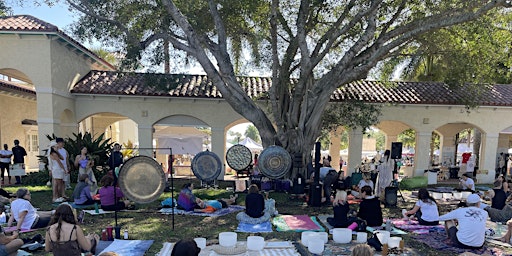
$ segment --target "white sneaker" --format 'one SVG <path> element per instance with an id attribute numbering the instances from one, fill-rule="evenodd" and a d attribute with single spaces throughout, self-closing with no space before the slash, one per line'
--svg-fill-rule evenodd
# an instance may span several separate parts
<path id="1" fill-rule="evenodd" d="M 64 202 L 64 198 L 60 197 L 54 200 L 55 203 L 60 203 Z"/>

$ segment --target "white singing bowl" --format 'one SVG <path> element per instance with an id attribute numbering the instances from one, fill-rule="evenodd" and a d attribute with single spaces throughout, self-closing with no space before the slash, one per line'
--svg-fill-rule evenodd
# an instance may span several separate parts
<path id="1" fill-rule="evenodd" d="M 316 234 L 316 232 L 310 231 L 305 231 L 301 233 L 301 241 L 303 245 L 307 247 L 308 245 L 308 239 Z"/>
<path id="2" fill-rule="evenodd" d="M 247 249 L 253 251 L 259 251 L 265 248 L 265 242 L 263 237 L 259 236 L 248 236 L 247 239 Z"/>
<path id="3" fill-rule="evenodd" d="M 376 231 L 376 233 L 375 233 L 377 237 L 381 243 L 382 245 L 387 244 L 390 237 L 390 232 L 388 231 L 384 231 L 378 230 L 380 231 Z"/>
<path id="4" fill-rule="evenodd" d="M 453 198 L 457 200 L 461 200 L 462 198 L 462 193 L 460 192 L 452 192 L 453 196 Z"/>
<path id="5" fill-rule="evenodd" d="M 322 239 L 318 238 L 313 238 L 309 240 L 309 242 L 308 251 L 314 254 L 316 254 L 320 255 L 323 253 L 324 249 L 324 244 Z"/>
<path id="6" fill-rule="evenodd" d="M 328 233 L 326 232 L 317 232 L 317 237 L 323 240 L 325 242 L 323 243 L 328 243 Z"/>
<path id="7" fill-rule="evenodd" d="M 347 228 L 334 228 L 333 231 L 333 238 L 334 242 L 339 243 L 344 243 L 342 244 L 350 243 L 352 239 L 352 230 Z"/>
<path id="8" fill-rule="evenodd" d="M 221 232 L 219 235 L 219 243 L 221 246 L 228 247 L 233 247 L 236 245 L 237 239 L 237 233 L 233 232 Z"/>
<path id="9" fill-rule="evenodd" d="M 400 241 L 403 239 L 400 237 L 390 237 L 388 240 L 388 247 L 391 248 L 398 248 L 400 245 Z"/>

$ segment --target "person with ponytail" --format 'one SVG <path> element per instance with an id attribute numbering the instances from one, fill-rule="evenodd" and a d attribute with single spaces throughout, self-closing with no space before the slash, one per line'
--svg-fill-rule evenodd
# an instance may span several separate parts
<path id="1" fill-rule="evenodd" d="M 434 226 L 439 224 L 439 214 L 437 205 L 435 199 L 430 196 L 428 190 L 424 188 L 420 188 L 418 194 L 418 200 L 415 205 L 413 209 L 405 212 L 404 215 L 407 216 L 413 215 L 417 218 L 420 225 L 430 226 Z"/>
<path id="2" fill-rule="evenodd" d="M 84 235 L 83 231 L 80 226 L 77 225 L 77 220 L 72 207 L 68 204 L 61 204 L 56 209 L 46 233 L 45 244 L 45 252 L 53 252 L 53 255 L 58 256 L 60 255 L 65 256 L 78 256 L 85 252 L 89 251 L 93 254 L 95 254 L 96 245 L 99 240 L 99 236 L 96 234 L 92 234 Z"/>

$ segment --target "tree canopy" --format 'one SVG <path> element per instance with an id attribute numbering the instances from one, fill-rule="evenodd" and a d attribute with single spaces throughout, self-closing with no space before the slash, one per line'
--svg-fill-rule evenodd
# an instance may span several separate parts
<path id="1" fill-rule="evenodd" d="M 500 7 L 511 7 L 511 0 L 481 0 L 477 1 L 457 0 L 434 1 L 430 0 L 305 0 L 298 1 L 262 0 L 172 0 L 146 1 L 106 0 L 99 1 L 81 0 L 66 0 L 70 5 L 83 14 L 75 28 L 75 34 L 84 39 L 93 37 L 120 48 L 133 63 L 139 61 L 143 51 L 161 48 L 167 40 L 176 51 L 181 51 L 201 65 L 208 76 L 234 110 L 251 122 L 258 128 L 264 146 L 275 144 L 281 145 L 294 155 L 301 152 L 305 157 L 319 135 L 322 124 L 321 116 L 328 104 L 333 91 L 352 81 L 366 78 L 370 70 L 382 61 L 399 53 L 421 35 L 434 30 L 474 20 Z M 250 99 L 236 78 L 241 64 L 252 67 L 260 67 L 272 74 L 272 84 L 265 104 Z M 250 49 L 251 57 L 245 58 L 243 49 Z"/>

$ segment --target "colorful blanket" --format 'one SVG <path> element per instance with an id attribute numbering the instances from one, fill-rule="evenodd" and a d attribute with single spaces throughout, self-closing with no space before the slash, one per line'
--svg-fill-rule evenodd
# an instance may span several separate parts
<path id="1" fill-rule="evenodd" d="M 281 216 L 274 217 L 272 221 L 273 225 L 276 226 L 276 230 L 281 232 L 284 231 L 294 231 L 298 232 L 307 231 L 324 231 L 324 228 L 320 225 L 315 217 L 310 217 L 306 215 L 279 215 Z"/>
<path id="2" fill-rule="evenodd" d="M 228 214 L 244 210 L 246 208 L 243 206 L 235 205 L 231 205 L 227 208 L 223 208 L 211 213 L 198 212 L 181 210 L 182 209 L 174 209 L 174 214 L 179 215 L 191 215 L 196 216 L 215 217 L 222 216 Z M 162 208 L 159 212 L 163 214 L 172 214 L 172 208 Z"/>
<path id="3" fill-rule="evenodd" d="M 235 231 L 237 232 L 250 233 L 261 233 L 272 232 L 272 226 L 270 222 L 271 221 L 269 221 L 258 224 L 252 224 L 244 223 L 240 223 Z"/>
<path id="4" fill-rule="evenodd" d="M 145 252 L 150 248 L 153 243 L 153 240 L 114 240 L 111 244 L 106 247 L 102 252 L 115 252 L 121 256 L 141 256 L 145 255 Z"/>
<path id="5" fill-rule="evenodd" d="M 416 220 L 393 219 L 392 219 L 391 220 L 392 224 L 397 228 L 403 230 L 416 234 L 426 234 L 432 231 L 444 232 L 445 229 L 443 225 L 440 224 L 435 226 L 428 226 L 420 225 L 418 221 Z"/>
<path id="6" fill-rule="evenodd" d="M 423 243 L 432 248 L 437 250 L 446 252 L 450 252 L 456 255 L 466 252 L 470 252 L 479 255 L 494 255 L 498 256 L 505 255 L 501 249 L 497 248 L 489 247 L 485 245 L 480 249 L 476 250 L 463 249 L 454 247 L 451 241 L 447 236 L 445 232 L 430 232 L 427 234 L 419 234 L 415 236 L 410 237 L 418 242 Z"/>

